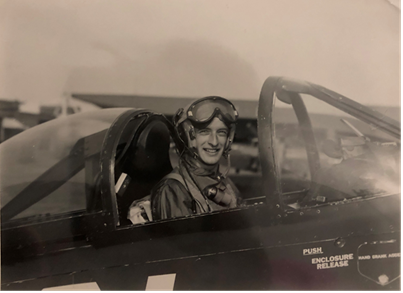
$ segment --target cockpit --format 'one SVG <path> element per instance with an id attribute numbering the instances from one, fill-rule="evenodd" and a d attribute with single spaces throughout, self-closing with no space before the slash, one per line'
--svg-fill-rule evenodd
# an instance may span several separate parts
<path id="1" fill-rule="evenodd" d="M 13 219 L 20 219 L 40 221 L 49 219 L 56 215 L 60 218 L 72 212 L 76 213 L 95 212 L 103 209 L 112 202 L 106 193 L 117 191 L 116 202 L 120 211 L 126 210 L 133 200 L 146 196 L 159 179 L 172 170 L 169 155 L 170 139 L 169 124 L 164 116 L 142 110 L 124 109 L 109 109 L 90 113 L 83 113 L 52 121 L 28 130 L 21 135 L 3 143 L 1 147 L 1 162 L 2 178 L 1 185 L 3 222 Z M 121 184 L 122 178 L 125 174 L 124 184 Z M 117 189 L 116 184 L 122 185 Z"/>
<path id="2" fill-rule="evenodd" d="M 172 124 L 164 115 L 147 110 L 124 108 L 116 108 L 73 115 L 51 121 L 25 131 L 0 145 L 2 227 L 6 229 L 66 219 L 77 219 L 76 234 L 82 235 L 88 221 L 95 221 L 92 227 L 101 230 L 134 225 L 129 216 L 133 203 L 139 202 L 141 218 L 150 218 L 147 206 L 147 198 L 156 184 L 176 166 L 177 158 L 174 153 L 175 137 Z M 400 132 L 393 121 L 388 124 L 377 116 L 372 116 L 364 111 L 355 113 L 357 104 L 336 104 L 335 92 L 328 93 L 322 87 L 318 89 L 311 85 L 317 92 L 298 95 L 291 89 L 287 91 L 273 83 L 270 87 L 266 98 L 264 87 L 259 107 L 258 124 L 259 132 L 247 149 L 235 143 L 232 150 L 239 160 L 244 156 L 253 159 L 257 168 L 241 171 L 236 167 L 231 169 L 229 175 L 240 190 L 245 201 L 245 208 L 257 205 L 265 205 L 274 215 L 350 199 L 362 199 L 399 193 L 400 186 Z M 344 181 L 361 180 L 351 184 L 351 190 L 345 191 L 340 189 L 350 185 L 337 183 L 333 185 L 327 181 L 337 178 L 328 168 L 342 169 L 343 165 L 334 156 L 334 150 L 329 150 L 329 144 L 336 148 L 348 137 L 361 137 L 362 143 L 370 147 L 371 159 L 384 174 L 355 174 L 359 171 L 336 171 L 344 176 Z M 287 85 L 288 80 L 272 79 Z M 380 182 L 376 186 L 369 188 L 371 182 Z M 336 189 L 336 196 L 331 196 L 332 189 Z M 385 127 L 386 132 L 375 125 Z M 347 150 L 352 146 L 344 143 Z"/>

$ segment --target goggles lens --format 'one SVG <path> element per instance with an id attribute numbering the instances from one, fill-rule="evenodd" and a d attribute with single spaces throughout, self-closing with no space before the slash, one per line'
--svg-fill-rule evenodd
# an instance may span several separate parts
<path id="1" fill-rule="evenodd" d="M 201 100 L 190 106 L 187 114 L 188 118 L 194 121 L 202 123 L 210 121 L 214 117 L 219 113 L 221 114 L 224 119 L 232 123 L 237 120 L 238 114 L 233 104 L 227 100 L 219 97 L 208 97 L 208 98 Z"/>

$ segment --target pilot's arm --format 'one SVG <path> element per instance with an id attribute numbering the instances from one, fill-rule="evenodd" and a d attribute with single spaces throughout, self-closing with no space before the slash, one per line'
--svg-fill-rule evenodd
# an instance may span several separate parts
<path id="1" fill-rule="evenodd" d="M 181 183 L 176 180 L 171 179 L 167 179 L 159 184 L 153 192 L 151 201 L 153 217 L 154 220 L 171 219 L 169 218 L 181 217 L 189 215 L 196 213 L 195 202 L 189 194 L 185 187 Z"/>

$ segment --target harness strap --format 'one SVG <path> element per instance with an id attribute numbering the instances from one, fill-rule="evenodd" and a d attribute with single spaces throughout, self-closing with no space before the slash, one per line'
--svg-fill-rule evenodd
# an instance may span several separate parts
<path id="1" fill-rule="evenodd" d="M 176 180 L 182 184 L 191 194 L 194 200 L 199 207 L 201 212 L 208 212 L 210 209 L 207 201 L 202 194 L 198 188 L 194 186 L 193 182 L 188 182 L 188 184 L 185 183 L 184 179 L 180 174 L 176 173 L 169 173 L 162 179 L 172 179 Z"/>

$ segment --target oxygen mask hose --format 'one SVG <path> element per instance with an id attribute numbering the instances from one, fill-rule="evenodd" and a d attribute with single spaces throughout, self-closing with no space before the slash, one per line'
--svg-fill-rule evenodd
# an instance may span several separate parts
<path id="1" fill-rule="evenodd" d="M 225 193 L 226 192 L 222 191 L 214 185 L 213 186 L 206 186 L 202 192 L 204 196 L 216 203 L 222 206 L 227 206 L 231 204 L 232 199 L 230 195 Z M 227 161 L 227 167 L 222 177 L 225 178 L 228 174 L 230 170 L 231 166 L 230 160 L 230 156 L 229 153 L 226 159 Z"/>
<path id="2" fill-rule="evenodd" d="M 229 206 L 231 203 L 232 199 L 231 195 L 226 193 L 223 191 L 222 191 L 215 186 L 207 186 L 203 191 L 203 195 L 204 195 L 209 199 L 218 204 L 222 206 Z"/>

